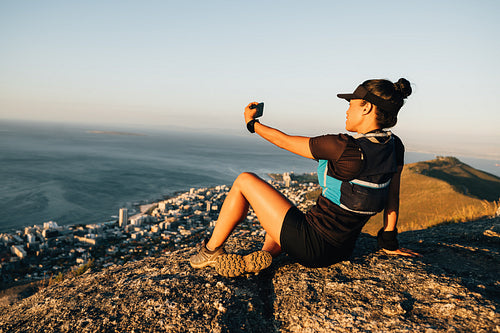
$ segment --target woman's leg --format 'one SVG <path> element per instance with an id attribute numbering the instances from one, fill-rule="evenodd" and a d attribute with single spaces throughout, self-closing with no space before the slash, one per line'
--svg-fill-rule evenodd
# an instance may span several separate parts
<path id="1" fill-rule="evenodd" d="M 244 220 L 248 212 L 249 206 L 252 207 L 260 222 L 267 234 L 263 249 L 269 252 L 273 255 L 277 255 L 280 251 L 280 234 L 284 218 L 289 209 L 293 205 L 287 198 L 265 181 L 254 174 L 250 173 L 241 173 L 235 181 L 224 202 L 222 207 L 215 227 L 211 237 L 207 244 L 207 249 L 212 250 L 222 245 L 227 239 L 238 223 Z"/>
<path id="2" fill-rule="evenodd" d="M 268 252 L 274 257 L 278 256 L 281 252 L 282 251 L 281 246 L 270 237 L 266 232 L 265 239 L 262 249 L 263 251 L 267 251 Z"/>

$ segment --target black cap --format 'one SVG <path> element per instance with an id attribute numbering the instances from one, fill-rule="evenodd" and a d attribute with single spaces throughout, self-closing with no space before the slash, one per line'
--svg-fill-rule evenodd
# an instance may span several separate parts
<path id="1" fill-rule="evenodd" d="M 362 99 L 367 101 L 387 111 L 398 112 L 402 105 L 402 103 L 400 104 L 395 103 L 390 100 L 384 99 L 372 93 L 362 85 L 359 85 L 353 93 L 349 94 L 337 94 L 337 97 L 350 101 L 352 99 Z"/>

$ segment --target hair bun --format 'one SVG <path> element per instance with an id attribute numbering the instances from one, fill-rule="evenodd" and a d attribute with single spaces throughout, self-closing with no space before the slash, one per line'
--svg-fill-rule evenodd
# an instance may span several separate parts
<path id="1" fill-rule="evenodd" d="M 412 90 L 411 85 L 409 81 L 403 78 L 400 78 L 394 85 L 396 91 L 400 92 L 404 100 L 405 99 L 412 94 Z"/>

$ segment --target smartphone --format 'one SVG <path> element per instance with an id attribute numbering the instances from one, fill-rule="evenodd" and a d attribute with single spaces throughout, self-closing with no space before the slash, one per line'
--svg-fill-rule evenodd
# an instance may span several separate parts
<path id="1" fill-rule="evenodd" d="M 255 105 L 251 105 L 250 108 L 251 109 L 257 109 L 257 111 L 254 117 L 255 118 L 261 117 L 263 114 L 264 104 L 263 102 Z"/>

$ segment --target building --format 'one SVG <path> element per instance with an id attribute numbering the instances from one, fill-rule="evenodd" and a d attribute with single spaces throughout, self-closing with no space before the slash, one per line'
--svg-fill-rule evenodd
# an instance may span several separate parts
<path id="1" fill-rule="evenodd" d="M 27 239 L 28 243 L 30 243 L 31 244 L 36 242 L 36 236 L 34 234 L 30 233 L 27 234 Z"/>
<path id="2" fill-rule="evenodd" d="M 11 252 L 21 259 L 25 258 L 27 255 L 26 251 L 24 250 L 22 246 L 18 245 L 12 245 L 11 250 Z"/>
<path id="3" fill-rule="evenodd" d="M 99 243 L 99 239 L 97 238 L 93 238 L 83 237 L 75 235 L 74 234 L 74 239 L 75 239 L 83 243 L 89 244 L 91 245 L 95 245 Z"/>
<path id="4" fill-rule="evenodd" d="M 44 222 L 43 225 L 43 229 L 57 229 L 58 227 L 58 226 L 57 222 L 51 221 L 47 222 Z"/>
<path id="5" fill-rule="evenodd" d="M 46 239 L 57 237 L 59 234 L 60 233 L 56 230 L 48 229 L 44 229 L 42 232 L 42 236 Z"/>
<path id="6" fill-rule="evenodd" d="M 128 219 L 128 209 L 126 208 L 121 208 L 119 212 L 119 225 L 120 227 L 124 227 L 127 225 Z"/>
<path id="7" fill-rule="evenodd" d="M 283 179 L 285 187 L 290 187 L 291 179 L 291 177 L 289 173 L 283 173 Z"/>

